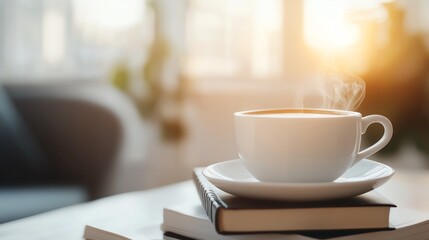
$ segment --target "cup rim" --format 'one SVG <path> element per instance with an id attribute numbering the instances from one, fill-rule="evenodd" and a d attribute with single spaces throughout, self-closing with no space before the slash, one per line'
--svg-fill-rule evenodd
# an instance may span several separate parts
<path id="1" fill-rule="evenodd" d="M 353 116 L 362 117 L 361 113 L 353 111 L 335 109 L 315 108 L 273 108 L 269 109 L 262 109 L 248 110 L 236 112 L 235 111 L 234 116 L 241 117 L 263 117 L 261 116 L 257 116 L 262 114 L 289 113 L 312 113 L 327 114 L 331 114 L 333 113 L 337 115 L 336 117 L 348 117 Z"/>

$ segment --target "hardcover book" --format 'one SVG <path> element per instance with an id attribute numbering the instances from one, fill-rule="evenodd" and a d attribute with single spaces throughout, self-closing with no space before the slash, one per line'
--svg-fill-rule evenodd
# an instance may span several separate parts
<path id="1" fill-rule="evenodd" d="M 244 198 L 235 196 L 227 193 L 217 188 L 206 179 L 202 172 L 202 168 L 195 168 L 193 174 L 193 179 L 197 189 L 202 204 L 210 220 L 214 225 L 217 232 L 224 234 L 251 233 L 274 232 L 282 232 L 344 230 L 357 230 L 361 231 L 368 230 L 388 229 L 390 209 L 396 206 L 380 194 L 374 191 L 352 198 L 332 201 L 316 202 L 294 202 L 268 201 Z"/>
<path id="2" fill-rule="evenodd" d="M 178 205 L 164 209 L 164 217 L 162 227 L 164 234 L 164 239 L 172 240 L 175 239 L 187 240 L 191 239 L 208 240 L 244 240 L 260 240 L 264 239 L 289 240 L 314 240 L 318 239 L 331 240 L 350 240 L 373 239 L 381 240 L 402 239 L 428 239 L 429 233 L 429 214 L 425 212 L 421 212 L 410 209 L 397 208 L 393 209 L 390 218 L 391 230 L 370 231 L 366 232 L 356 231 L 333 231 L 278 233 L 266 233 L 254 234 L 248 233 L 229 235 L 220 234 L 215 230 L 214 226 L 209 219 L 203 207 L 199 204 L 191 203 L 193 204 Z"/>

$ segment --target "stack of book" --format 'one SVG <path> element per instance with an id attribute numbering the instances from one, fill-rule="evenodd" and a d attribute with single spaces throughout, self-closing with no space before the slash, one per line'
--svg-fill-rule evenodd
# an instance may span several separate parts
<path id="1" fill-rule="evenodd" d="M 370 192 L 353 198 L 332 201 L 318 202 L 288 202 L 257 200 L 238 197 L 227 193 L 217 188 L 208 181 L 202 173 L 202 168 L 196 168 L 192 176 L 200 197 L 201 204 L 183 205 L 164 209 L 162 229 L 164 233 L 164 239 L 256 239 L 339 239 L 343 240 L 362 239 L 429 239 L 429 222 L 426 214 L 398 208 L 391 202 L 375 191 Z"/>

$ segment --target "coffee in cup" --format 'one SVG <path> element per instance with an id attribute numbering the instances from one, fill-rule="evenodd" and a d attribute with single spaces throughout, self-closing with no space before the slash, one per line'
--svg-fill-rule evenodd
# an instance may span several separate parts
<path id="1" fill-rule="evenodd" d="M 234 114 L 236 141 L 239 155 L 249 172 L 257 179 L 261 181 L 272 182 L 315 183 L 332 181 L 338 178 L 349 168 L 361 160 L 377 152 L 387 145 L 393 135 L 393 128 L 391 123 L 386 117 L 379 115 L 371 115 L 364 117 L 358 112 L 338 110 L 318 109 L 271 109 L 269 110 L 257 110 L 238 112 Z M 379 123 L 384 127 L 384 133 L 380 140 L 364 150 L 360 150 L 362 136 L 370 124 Z"/>

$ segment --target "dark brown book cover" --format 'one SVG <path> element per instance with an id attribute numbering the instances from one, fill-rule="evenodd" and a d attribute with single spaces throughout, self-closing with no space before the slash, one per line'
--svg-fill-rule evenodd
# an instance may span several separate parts
<path id="1" fill-rule="evenodd" d="M 274 201 L 269 201 L 245 198 L 232 195 L 221 190 L 216 187 L 211 183 L 207 179 L 202 173 L 203 168 L 195 168 L 193 172 L 193 179 L 197 189 L 202 204 L 211 221 L 215 226 L 217 232 L 225 234 L 234 233 L 239 233 L 226 230 L 221 226 L 221 211 L 228 211 L 257 210 L 259 215 L 261 210 L 268 210 L 299 209 L 344 208 L 344 209 L 360 207 L 366 207 L 377 208 L 381 207 L 385 208 L 396 207 L 395 205 L 378 193 L 374 191 L 352 198 L 331 201 L 309 202 L 296 202 Z M 385 229 L 388 228 L 388 216 L 387 216 Z M 248 232 L 254 232 L 250 228 Z M 290 231 L 290 229 L 286 229 L 285 231 Z M 255 215 L 254 218 L 259 217 Z M 259 229 L 257 232 L 261 232 Z"/>

